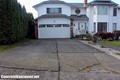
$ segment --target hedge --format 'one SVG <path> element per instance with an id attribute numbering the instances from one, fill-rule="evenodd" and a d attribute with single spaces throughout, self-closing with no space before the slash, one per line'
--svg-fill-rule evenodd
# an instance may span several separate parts
<path id="1" fill-rule="evenodd" d="M 94 34 L 96 35 L 102 39 L 102 40 L 105 39 L 109 39 L 113 40 L 114 38 L 114 33 L 108 32 L 102 32 Z"/>
<path id="2" fill-rule="evenodd" d="M 30 16 L 26 11 L 26 10 L 24 6 L 23 7 L 20 5 L 21 4 L 16 1 L 18 0 L 0 0 L 0 44 L 9 44 L 14 43 L 23 39 L 28 36 L 29 31 L 28 33 L 29 29 L 30 31 L 29 26 L 30 26 L 28 22 L 28 21 L 32 21 L 33 19 L 32 13 Z"/>

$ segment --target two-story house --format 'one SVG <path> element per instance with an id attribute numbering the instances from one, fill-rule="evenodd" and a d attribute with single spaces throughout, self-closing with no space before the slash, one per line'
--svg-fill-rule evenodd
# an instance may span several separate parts
<path id="1" fill-rule="evenodd" d="M 36 28 L 37 36 L 39 39 L 46 38 L 69 38 L 72 36 L 80 35 L 81 34 L 101 32 L 111 32 L 115 30 L 120 30 L 120 8 L 118 4 L 110 0 L 95 0 L 89 3 L 87 3 L 87 0 L 84 0 L 84 3 L 68 3 L 63 1 L 57 0 L 47 0 L 49 1 L 45 1 L 34 6 L 34 8 L 38 11 L 38 15 Z"/>

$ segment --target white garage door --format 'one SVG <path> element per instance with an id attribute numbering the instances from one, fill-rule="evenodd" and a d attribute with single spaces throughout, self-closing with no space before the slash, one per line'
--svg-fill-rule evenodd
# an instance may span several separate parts
<path id="1" fill-rule="evenodd" d="M 69 24 L 58 24 L 54 25 L 52 24 L 44 25 L 46 24 L 43 24 L 39 25 L 39 30 L 38 28 L 39 35 L 38 33 L 39 39 L 46 38 L 70 38 L 70 28 Z"/>

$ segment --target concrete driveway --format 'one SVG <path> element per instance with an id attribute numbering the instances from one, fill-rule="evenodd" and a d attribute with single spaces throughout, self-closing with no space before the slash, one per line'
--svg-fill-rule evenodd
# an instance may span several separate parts
<path id="1" fill-rule="evenodd" d="M 96 49 L 85 44 L 84 44 L 77 40 L 65 39 L 51 39 L 47 40 L 34 40 L 30 42 L 16 48 L 9 51 L 10 52 L 1 53 L 0 56 L 0 67 L 13 68 L 17 69 L 32 70 L 56 72 L 57 76 L 58 76 L 62 79 L 60 80 L 67 80 L 68 77 L 64 77 L 67 75 L 69 76 L 74 73 L 72 72 L 81 73 L 100 73 L 107 74 L 112 73 L 116 70 L 119 71 L 120 65 L 120 60 L 117 59 L 108 55 L 103 52 Z M 111 64 L 114 65 L 111 69 L 110 67 L 112 66 L 109 64 L 106 63 L 110 63 L 111 60 L 112 62 L 112 63 L 116 62 L 116 64 Z M 115 67 L 115 70 L 113 70 L 113 67 Z M 109 59 L 110 61 L 106 60 Z M 52 80 L 54 80 L 53 78 Z M 55 80 L 57 80 L 56 78 Z M 71 80 L 73 80 L 72 78 Z"/>

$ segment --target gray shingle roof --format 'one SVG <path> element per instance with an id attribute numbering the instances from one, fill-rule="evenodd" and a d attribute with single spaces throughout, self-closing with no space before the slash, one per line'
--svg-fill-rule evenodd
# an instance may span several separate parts
<path id="1" fill-rule="evenodd" d="M 118 9 L 120 9 L 120 6 L 118 6 Z"/>
<path id="2" fill-rule="evenodd" d="M 97 1 L 93 1 L 88 4 L 91 5 L 97 5 L 101 4 L 106 5 L 118 5 L 118 4 L 110 0 L 95 0 Z"/>
<path id="3" fill-rule="evenodd" d="M 43 1 L 43 2 L 38 4 L 32 7 L 34 7 L 35 8 L 41 5 L 46 4 L 65 4 L 71 7 L 78 7 L 76 8 L 81 7 L 87 7 L 83 5 L 85 4 L 83 3 L 67 3 L 63 1 L 57 0 L 50 0 L 48 1 Z M 97 5 L 101 4 L 108 5 L 118 5 L 118 4 L 110 0 L 95 0 L 87 4 L 87 6 L 90 5 Z"/>
<path id="4" fill-rule="evenodd" d="M 73 7 L 75 6 L 71 5 L 70 4 L 63 1 L 43 1 L 43 2 L 38 4 L 32 7 L 34 7 L 34 8 L 44 4 L 65 4 L 69 6 L 73 6 Z"/>
<path id="5" fill-rule="evenodd" d="M 71 15 L 71 19 L 76 20 L 87 20 L 88 22 L 89 18 L 85 15 L 81 15 L 79 16 L 75 15 Z"/>
<path id="6" fill-rule="evenodd" d="M 35 19 L 48 18 L 66 18 L 76 20 L 87 20 L 88 22 L 89 18 L 85 15 L 79 15 L 81 16 L 74 15 L 68 16 L 64 14 L 56 13 L 51 13 L 47 14 L 40 16 L 37 18 Z"/>
<path id="7" fill-rule="evenodd" d="M 43 2 L 38 4 L 32 7 L 34 7 L 34 8 L 44 4 L 65 4 L 71 7 L 84 7 L 84 4 L 82 3 L 67 3 L 63 1 L 56 1 L 52 0 L 54 1 L 50 0 L 52 1 L 43 1 Z"/>
<path id="8" fill-rule="evenodd" d="M 37 18 L 70 18 L 70 17 L 64 14 L 56 13 L 48 13 L 50 14 L 46 14 L 39 17 Z"/>
<path id="9" fill-rule="evenodd" d="M 76 7 L 84 7 L 84 3 L 68 3 Z"/>

